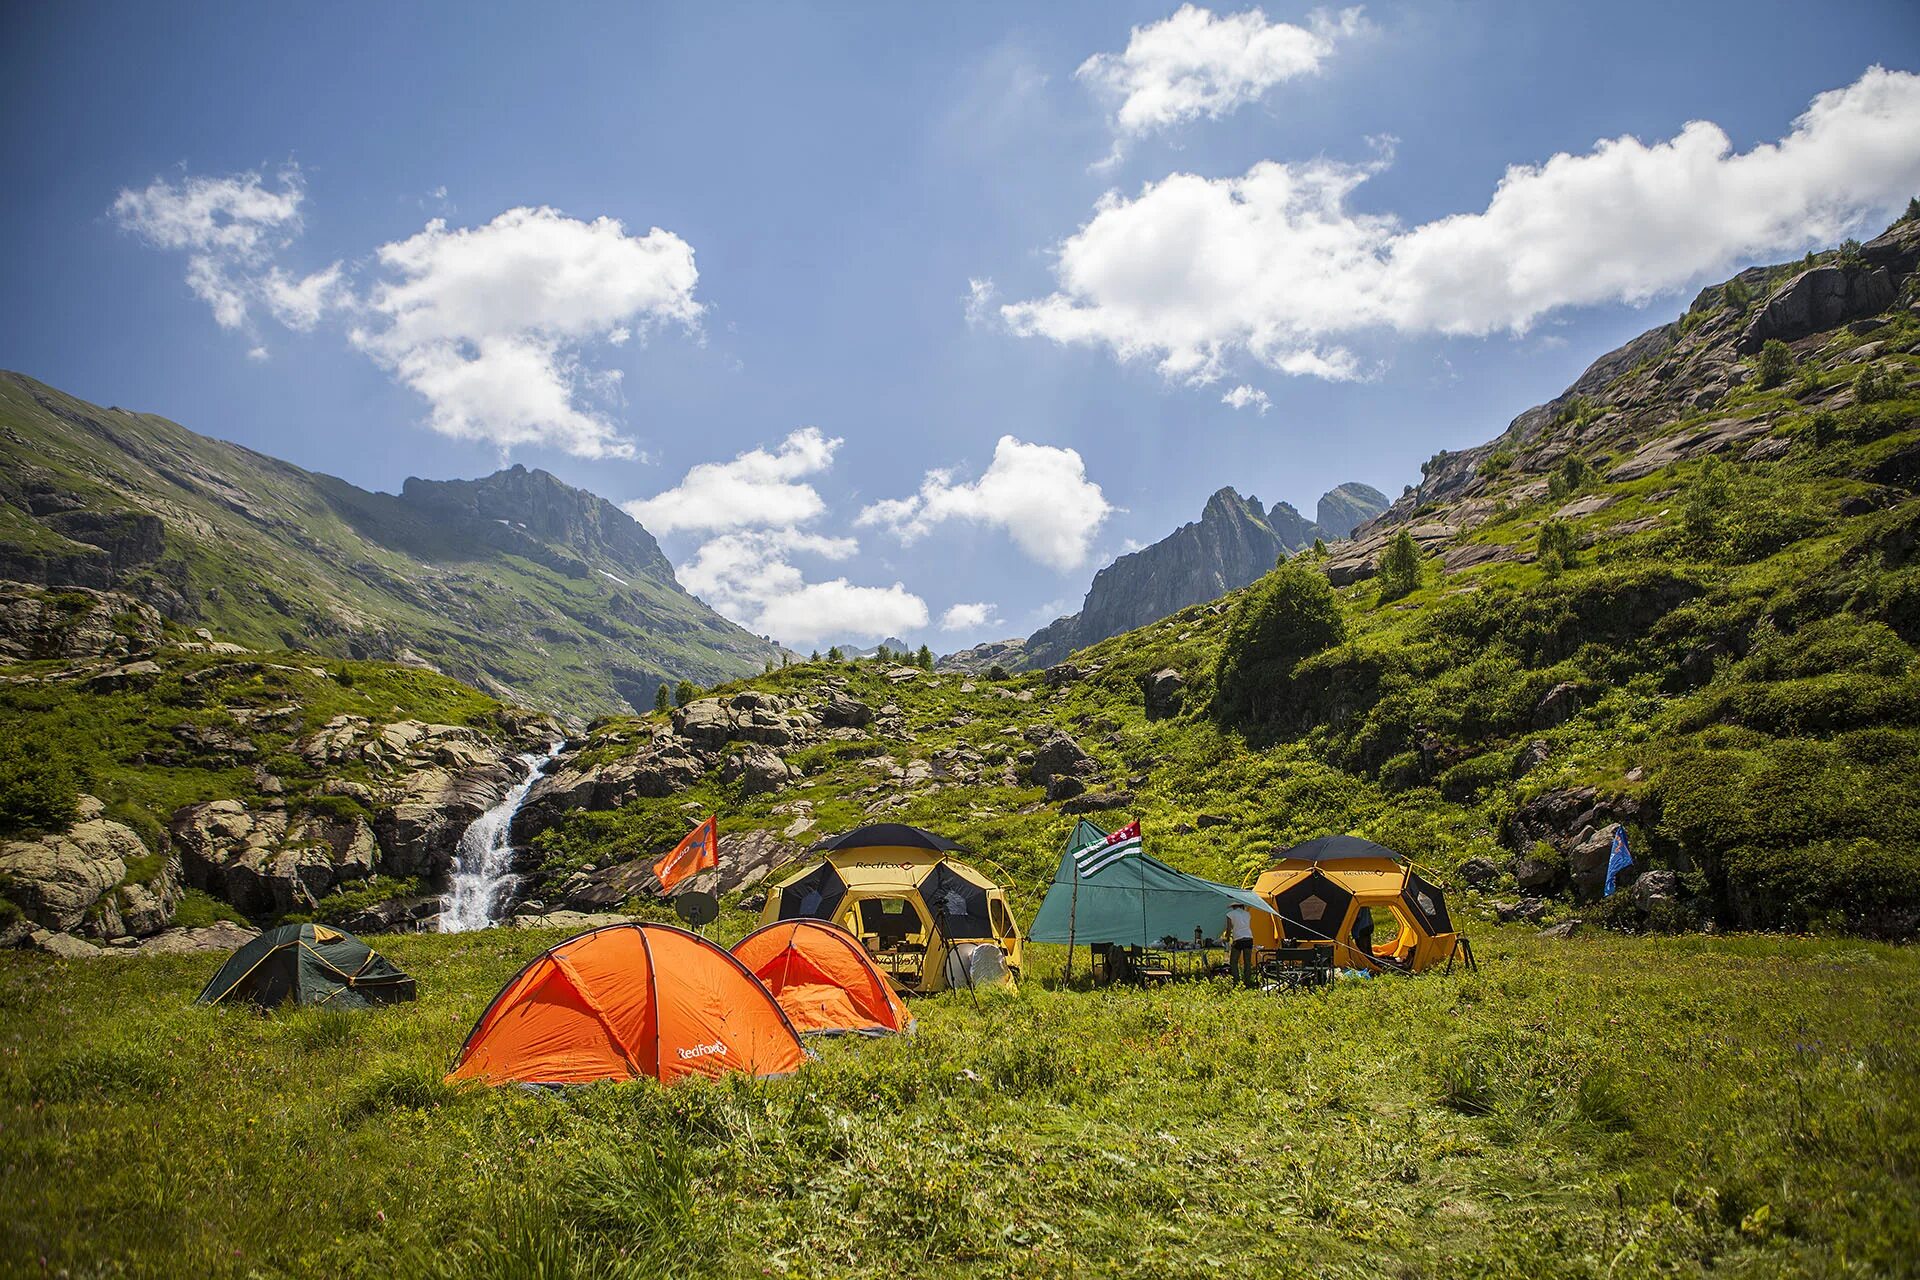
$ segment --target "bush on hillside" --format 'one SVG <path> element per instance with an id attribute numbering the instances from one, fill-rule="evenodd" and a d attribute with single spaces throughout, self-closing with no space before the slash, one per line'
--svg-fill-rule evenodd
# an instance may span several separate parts
<path id="1" fill-rule="evenodd" d="M 1254 584 L 1240 599 L 1228 623 L 1215 673 L 1216 706 L 1227 719 L 1255 722 L 1270 720 L 1286 700 L 1294 668 L 1301 660 L 1342 642 L 1347 629 L 1341 606 L 1324 574 L 1315 567 L 1296 561 L 1280 565 Z"/>
<path id="2" fill-rule="evenodd" d="M 1563 521 L 1551 519 L 1542 524 L 1537 537 L 1537 560 L 1543 570 L 1550 576 L 1556 575 L 1562 571 L 1577 566 L 1577 540 L 1571 527 Z"/>
<path id="3" fill-rule="evenodd" d="M 0 836 L 64 830 L 73 820 L 79 789 L 71 766 L 65 754 L 47 743 L 10 734 L 0 735 Z"/>
<path id="4" fill-rule="evenodd" d="M 1857 404 L 1865 405 L 1898 398 L 1903 389 L 1902 383 L 1889 368 L 1877 365 L 1869 365 L 1857 374 L 1852 385 L 1853 398 Z"/>
<path id="5" fill-rule="evenodd" d="M 1795 362 L 1790 350 L 1784 342 L 1778 339 L 1767 339 L 1754 361 L 1754 380 L 1757 387 L 1764 390 L 1779 386 L 1786 381 L 1793 371 Z"/>
<path id="6" fill-rule="evenodd" d="M 1419 586 L 1422 566 L 1418 547 L 1407 530 L 1403 527 L 1390 541 L 1381 555 L 1378 567 L 1378 577 L 1381 600 L 1397 599 L 1411 593 Z"/>

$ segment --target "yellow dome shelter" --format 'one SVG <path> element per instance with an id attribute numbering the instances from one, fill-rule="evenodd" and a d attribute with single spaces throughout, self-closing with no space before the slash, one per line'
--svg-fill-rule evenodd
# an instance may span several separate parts
<path id="1" fill-rule="evenodd" d="M 1457 953 L 1471 967 L 1472 950 L 1451 920 L 1443 889 L 1421 876 L 1409 860 L 1382 846 L 1350 835 L 1319 837 L 1288 849 L 1254 882 L 1253 891 L 1273 905 L 1275 916 L 1256 916 L 1253 922 L 1256 948 L 1332 947 L 1334 966 L 1365 971 L 1416 973 L 1451 963 Z"/>
<path id="2" fill-rule="evenodd" d="M 860 828 L 814 846 L 824 857 L 769 890 L 761 923 L 802 918 L 829 920 L 857 937 L 878 967 L 901 992 L 924 994 L 1014 980 L 1022 967 L 1022 941 L 1003 889 L 973 867 L 950 856 L 968 852 L 945 837 L 905 824 L 883 823 Z"/>

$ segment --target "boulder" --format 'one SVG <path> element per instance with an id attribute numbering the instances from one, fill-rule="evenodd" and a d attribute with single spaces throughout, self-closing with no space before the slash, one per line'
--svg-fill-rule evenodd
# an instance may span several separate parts
<path id="1" fill-rule="evenodd" d="M 1028 774 L 1033 783 L 1045 786 L 1057 773 L 1081 774 L 1084 767 L 1094 763 L 1091 757 L 1069 735 L 1056 732 L 1047 738 L 1035 749 L 1032 760 L 1028 767 Z"/>
<path id="2" fill-rule="evenodd" d="M 1572 682 L 1562 682 L 1552 687 L 1537 703 L 1532 714 L 1532 721 L 1535 728 L 1543 729 L 1557 726 L 1572 718 L 1580 709 L 1580 690 L 1578 685 Z"/>
<path id="3" fill-rule="evenodd" d="M 1511 770 L 1511 778 L 1518 779 L 1525 776 L 1541 766 L 1550 758 L 1550 749 L 1544 740 L 1534 740 L 1521 749 L 1516 755 Z"/>
<path id="4" fill-rule="evenodd" d="M 1802 272 L 1777 289 L 1741 333 L 1734 348 L 1744 354 L 1757 353 L 1769 338 L 1788 342 L 1886 309 L 1895 301 L 1896 285 L 1884 266 L 1827 264 Z"/>
<path id="5" fill-rule="evenodd" d="M 19 907 L 25 919 L 55 933 L 65 933 L 106 912 L 95 908 L 126 878 L 129 864 L 152 856 L 138 834 L 125 825 L 99 816 L 86 816 L 62 833 L 0 843 L 0 877 L 6 897 Z M 82 809 L 82 815 L 98 815 L 98 801 Z M 114 928 L 110 936 L 126 931 Z M 113 924 L 120 923 L 116 910 Z"/>
<path id="6" fill-rule="evenodd" d="M 225 800 L 185 807 L 175 815 L 170 829 L 188 882 L 227 901 L 247 915 L 267 916 L 314 908 L 320 898 L 338 886 L 363 880 L 372 874 L 381 856 L 372 826 L 362 817 L 340 820 L 312 813 L 290 816 L 283 810 L 252 811 L 239 801 Z"/>
<path id="7" fill-rule="evenodd" d="M 1462 863 L 1459 870 L 1460 878 L 1471 887 L 1479 888 L 1490 884 L 1497 880 L 1500 874 L 1497 864 L 1487 857 L 1472 857 Z"/>
<path id="8" fill-rule="evenodd" d="M 849 695 L 842 693 L 831 696 L 822 707 L 820 714 L 822 724 L 829 728 L 863 728 L 872 722 L 874 713 L 870 705 Z"/>
<path id="9" fill-rule="evenodd" d="M 1515 860 L 1512 869 L 1516 882 L 1523 891 L 1550 892 L 1558 887 L 1562 879 L 1564 868 L 1557 860 L 1524 855 Z"/>
<path id="10" fill-rule="evenodd" d="M 1057 688 L 1078 682 L 1083 679 L 1086 673 L 1078 666 L 1069 662 L 1063 662 L 1047 667 L 1044 673 L 1044 680 L 1049 687 Z"/>
<path id="11" fill-rule="evenodd" d="M 717 698 L 698 699 L 676 709 L 672 718 L 675 733 L 701 749 L 716 750 L 723 746 L 731 739 L 733 728 L 732 719 Z"/>
<path id="12" fill-rule="evenodd" d="M 27 943 L 37 949 L 63 959 L 75 959 L 92 958 L 105 954 L 100 947 L 65 932 L 56 932 L 40 929 L 29 933 Z"/>
<path id="13" fill-rule="evenodd" d="M 198 928 L 170 928 L 144 940 L 138 949 L 139 955 L 164 955 L 198 953 L 229 953 L 257 937 L 259 931 L 230 921 L 216 921 L 211 925 Z"/>
<path id="14" fill-rule="evenodd" d="M 1565 940 L 1574 937 L 1581 931 L 1583 922 L 1577 919 L 1573 919 L 1539 930 L 1537 936 L 1544 939 L 1559 940 Z"/>
<path id="15" fill-rule="evenodd" d="M 1544 918 L 1547 910 L 1547 903 L 1538 897 L 1524 897 L 1516 902 L 1506 902 L 1493 904 L 1496 917 L 1502 924 L 1517 921 L 1537 923 Z"/>
<path id="16" fill-rule="evenodd" d="M 1678 873 L 1665 869 L 1648 871 L 1642 874 L 1633 882 L 1632 893 L 1636 907 L 1643 912 L 1651 912 L 1657 908 L 1673 905 L 1680 899 L 1681 891 Z"/>
<path id="17" fill-rule="evenodd" d="M 1196 824 L 1199 829 L 1208 829 L 1231 825 L 1232 820 L 1226 816 L 1204 813 L 1196 816 Z"/>
<path id="18" fill-rule="evenodd" d="M 1060 774 L 1052 778 L 1047 784 L 1046 797 L 1049 802 L 1058 802 L 1072 799 L 1085 793 L 1087 789 L 1086 785 L 1078 776 L 1070 774 Z"/>
<path id="19" fill-rule="evenodd" d="M 722 781 L 740 784 L 744 795 L 751 796 L 777 791 L 788 783 L 791 773 L 787 764 L 777 753 L 765 747 L 753 747 L 729 757 L 721 773 Z"/>
<path id="20" fill-rule="evenodd" d="M 1179 671 L 1167 668 L 1152 673 L 1142 679 L 1146 715 L 1149 720 L 1166 719 L 1178 714 L 1182 708 L 1187 681 Z"/>
<path id="21" fill-rule="evenodd" d="M 1618 823 L 1609 823 L 1586 830 L 1575 842 L 1568 855 L 1570 875 L 1576 897 L 1582 900 L 1595 900 L 1603 895 L 1607 866 L 1610 859 L 1613 835 L 1622 829 Z"/>
<path id="22" fill-rule="evenodd" d="M 163 674 L 160 666 L 152 660 L 140 660 L 121 665 L 91 677 L 84 683 L 89 692 L 111 692 L 145 687 L 155 682 Z"/>
<path id="23" fill-rule="evenodd" d="M 425 921 L 439 915 L 444 900 L 438 895 L 415 895 L 389 899 L 372 905 L 342 920 L 341 927 L 354 934 L 370 934 L 414 931 Z"/>
<path id="24" fill-rule="evenodd" d="M 1129 808 L 1134 802 L 1134 793 L 1119 791 L 1115 792 L 1092 792 L 1081 795 L 1062 804 L 1061 812 L 1066 815 L 1074 815 Z"/>

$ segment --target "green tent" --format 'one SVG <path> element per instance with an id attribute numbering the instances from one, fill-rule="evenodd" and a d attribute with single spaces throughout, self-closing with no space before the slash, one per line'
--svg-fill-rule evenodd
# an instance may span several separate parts
<path id="1" fill-rule="evenodd" d="M 263 933 L 233 953 L 201 992 L 196 1002 L 209 1005 L 233 998 L 270 1009 L 286 1002 L 344 1007 L 361 1007 L 410 1000 L 415 996 L 415 981 L 350 933 L 308 923 L 286 925 Z"/>
<path id="2" fill-rule="evenodd" d="M 1271 915 L 1272 906 L 1253 892 L 1216 883 L 1177 870 L 1144 854 L 1129 854 L 1088 877 L 1078 877 L 1072 852 L 1105 839 L 1106 833 L 1083 819 L 1076 827 L 1027 938 L 1038 942 L 1109 943 L 1126 946 L 1157 946 L 1166 937 L 1189 941 L 1197 927 L 1207 936 L 1218 936 L 1229 908 L 1236 904 Z"/>

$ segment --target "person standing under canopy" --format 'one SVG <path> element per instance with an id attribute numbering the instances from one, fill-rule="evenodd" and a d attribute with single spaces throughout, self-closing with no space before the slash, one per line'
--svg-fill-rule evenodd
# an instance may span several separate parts
<path id="1" fill-rule="evenodd" d="M 1230 944 L 1229 963 L 1231 972 L 1242 985 L 1252 986 L 1254 941 L 1250 910 L 1244 905 L 1235 902 L 1227 911 L 1224 933 Z"/>

